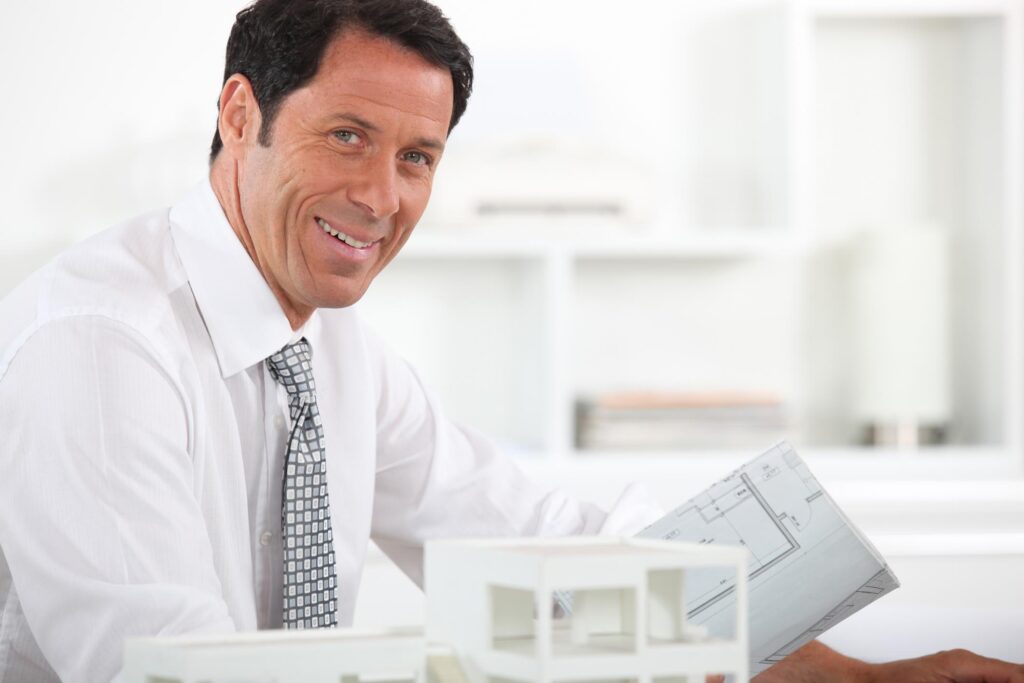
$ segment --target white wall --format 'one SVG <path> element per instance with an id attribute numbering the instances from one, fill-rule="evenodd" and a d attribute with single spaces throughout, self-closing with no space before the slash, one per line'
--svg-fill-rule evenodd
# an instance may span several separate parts
<path id="1" fill-rule="evenodd" d="M 136 213 L 169 203 L 205 171 L 205 154 L 213 128 L 223 60 L 224 42 L 239 3 L 226 0 L 194 0 L 174 3 L 100 0 L 93 2 L 7 2 L 0 8 L 0 59 L 5 66 L 2 77 L 4 106 L 0 110 L 0 144 L 5 152 L 0 167 L 0 236 L 5 250 L 82 237 Z"/>

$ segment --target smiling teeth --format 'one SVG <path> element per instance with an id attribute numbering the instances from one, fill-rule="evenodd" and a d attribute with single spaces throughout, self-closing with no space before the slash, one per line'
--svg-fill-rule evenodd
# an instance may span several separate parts
<path id="1" fill-rule="evenodd" d="M 320 218 L 316 218 L 318 225 L 327 233 L 333 236 L 352 247 L 362 249 L 370 246 L 374 242 L 361 242 L 332 228 L 327 222 Z"/>

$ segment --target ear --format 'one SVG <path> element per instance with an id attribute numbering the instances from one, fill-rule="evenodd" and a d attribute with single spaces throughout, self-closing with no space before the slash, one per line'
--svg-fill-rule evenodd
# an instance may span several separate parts
<path id="1" fill-rule="evenodd" d="M 234 74 L 227 79 L 220 93 L 218 127 L 220 136 L 224 146 L 235 157 L 242 156 L 246 146 L 257 142 L 261 123 L 261 118 L 258 105 L 250 81 L 243 74 Z"/>

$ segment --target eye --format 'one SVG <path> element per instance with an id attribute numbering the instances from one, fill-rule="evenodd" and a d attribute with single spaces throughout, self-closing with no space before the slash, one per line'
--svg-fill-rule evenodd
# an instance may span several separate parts
<path id="1" fill-rule="evenodd" d="M 415 151 L 410 151 L 403 154 L 402 158 L 407 161 L 419 166 L 430 166 L 432 162 L 431 158 L 421 152 Z"/>
<path id="2" fill-rule="evenodd" d="M 360 140 L 359 135 L 349 130 L 338 130 L 333 132 L 333 135 L 336 139 L 345 144 L 356 144 Z"/>

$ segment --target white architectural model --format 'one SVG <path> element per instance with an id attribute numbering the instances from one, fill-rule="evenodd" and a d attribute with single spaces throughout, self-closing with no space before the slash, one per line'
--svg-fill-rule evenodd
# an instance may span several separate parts
<path id="1" fill-rule="evenodd" d="M 707 673 L 733 674 L 740 683 L 748 679 L 747 614 L 747 551 L 742 548 L 709 546 L 659 540 L 574 537 L 436 541 L 427 544 L 425 569 L 427 601 L 426 640 L 432 644 L 429 658 L 424 636 L 413 630 L 367 631 L 344 629 L 294 632 L 274 631 L 218 637 L 146 639 L 127 642 L 124 683 L 368 683 L 426 683 L 428 667 L 436 683 L 553 683 L 560 681 L 616 683 L 702 683 Z M 687 623 L 686 602 L 687 573 L 709 568 L 735 576 L 735 620 L 731 638 L 708 638 L 704 629 Z M 552 614 L 556 600 L 565 607 L 571 594 L 571 608 L 557 619 Z"/>
<path id="2" fill-rule="evenodd" d="M 425 646 L 420 629 L 396 629 L 381 631 L 350 629 L 323 629 L 302 631 L 265 631 L 216 637 L 179 637 L 127 640 L 123 683 L 348 683 L 359 683 L 371 680 L 393 683 L 425 683 Z"/>
<path id="3" fill-rule="evenodd" d="M 553 683 L 557 681 L 635 681 L 639 683 L 703 682 L 706 673 L 734 674 L 738 681 L 747 681 L 748 665 L 746 597 L 747 553 L 743 548 L 706 546 L 667 541 L 575 537 L 571 538 L 440 541 L 429 544 L 426 552 L 427 640 L 449 644 L 472 683 Z M 736 615 L 731 639 L 709 639 L 704 630 L 686 623 L 686 573 L 710 567 L 735 571 Z M 555 597 L 572 591 L 572 613 L 559 619 L 552 618 Z"/>

